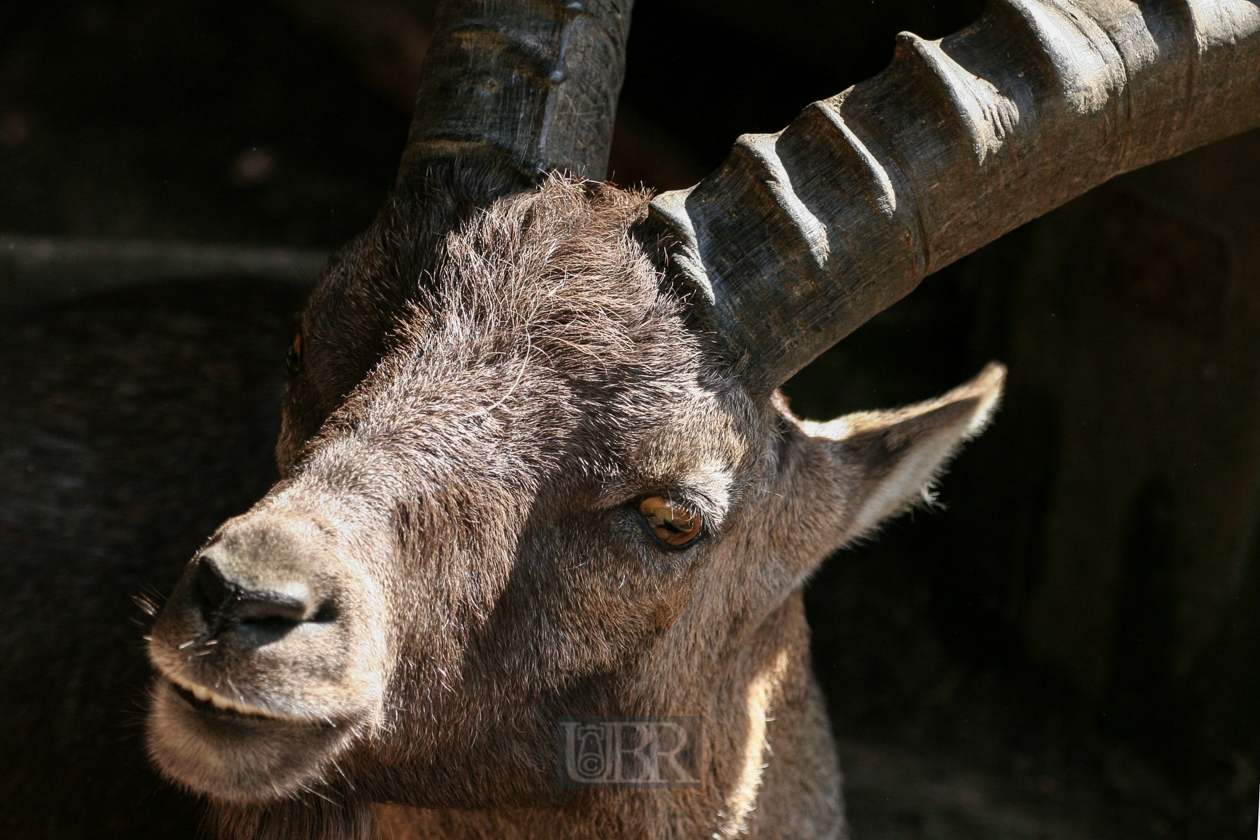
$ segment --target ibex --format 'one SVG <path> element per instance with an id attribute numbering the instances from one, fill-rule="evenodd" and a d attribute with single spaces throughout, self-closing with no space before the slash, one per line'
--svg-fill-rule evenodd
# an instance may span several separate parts
<path id="1" fill-rule="evenodd" d="M 1000 365 L 934 402 L 818 424 L 799 422 L 776 392 L 785 379 L 938 268 L 1114 175 L 1260 124 L 1260 8 L 1254 0 L 996 0 L 978 24 L 936 43 L 901 35 L 891 67 L 872 80 L 809 107 L 781 134 L 742 137 L 723 167 L 693 189 L 651 197 L 602 184 L 629 23 L 630 0 L 448 2 L 441 11 L 397 185 L 373 227 L 334 256 L 300 318 L 277 455 L 283 478 L 250 512 L 226 522 L 195 557 L 157 620 L 149 650 L 157 674 L 148 726 L 152 756 L 169 778 L 209 797 L 215 830 L 231 837 L 845 837 L 837 757 L 809 661 L 801 586 L 822 559 L 920 498 L 953 451 L 985 424 L 1001 393 Z M 699 717 L 702 760 L 689 786 L 567 788 L 557 784 L 557 720 L 579 717 Z"/>

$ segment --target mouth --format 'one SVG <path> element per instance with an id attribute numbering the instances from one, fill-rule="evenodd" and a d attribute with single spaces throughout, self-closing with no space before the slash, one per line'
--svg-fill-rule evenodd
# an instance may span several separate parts
<path id="1" fill-rule="evenodd" d="M 163 679 L 168 682 L 173 693 L 200 714 L 223 718 L 251 718 L 320 727 L 336 727 L 335 723 L 328 719 L 318 719 L 280 713 L 259 707 L 239 697 L 233 698 L 225 695 L 211 688 L 169 675 L 162 675 Z"/>
<path id="2" fill-rule="evenodd" d="M 262 710 L 224 696 L 203 686 L 185 684 L 175 680 L 170 680 L 175 694 L 196 710 L 204 714 L 217 714 L 238 715 L 263 718 L 273 717 Z"/>

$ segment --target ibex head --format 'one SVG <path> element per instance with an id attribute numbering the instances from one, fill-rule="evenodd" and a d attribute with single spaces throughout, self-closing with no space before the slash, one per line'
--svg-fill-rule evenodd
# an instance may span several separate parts
<path id="1" fill-rule="evenodd" d="M 523 836 L 676 832 L 676 836 L 730 836 L 760 818 L 794 836 L 842 832 L 837 773 L 808 659 L 800 586 L 825 556 L 920 498 L 953 450 L 983 426 L 1001 394 L 999 365 L 940 399 L 894 412 L 857 414 L 824 425 L 798 422 L 775 391 L 799 367 L 943 264 L 1114 173 L 1244 126 L 1230 81 L 1214 89 L 1215 129 L 1162 130 L 1166 103 L 1143 88 L 1143 52 L 1117 56 L 1127 70 L 1080 99 L 1096 72 L 1071 64 L 1072 38 L 1108 41 L 1109 20 L 1092 29 L 1022 0 L 1007 0 L 973 28 L 935 45 L 907 37 L 886 74 L 809 109 L 780 136 L 743 138 L 724 167 L 692 191 L 650 197 L 546 171 L 602 175 L 629 8 L 506 4 L 493 28 L 478 4 L 451 3 L 434 47 L 395 194 L 369 231 L 333 258 L 306 308 L 294 346 L 280 447 L 281 482 L 249 512 L 224 524 L 194 559 L 156 624 L 150 650 L 158 672 L 149 734 L 154 758 L 170 777 L 212 798 L 225 825 L 262 834 L 324 815 L 310 833 L 357 826 L 371 801 L 415 808 L 413 824 L 441 837 L 468 828 L 458 813 L 508 813 Z M 556 787 L 555 719 L 573 716 L 702 715 L 707 756 L 697 787 L 665 791 L 570 791 Z M 1109 118 L 1108 96 L 1143 104 L 1161 130 L 1118 140 L 1095 127 Z M 798 750 L 796 771 L 766 762 L 768 717 Z M 1042 60 L 1031 69 L 989 60 L 997 36 Z M 1084 167 L 1043 149 L 1049 135 L 1089 156 Z M 1260 19 L 1235 39 L 1260 63 Z"/>

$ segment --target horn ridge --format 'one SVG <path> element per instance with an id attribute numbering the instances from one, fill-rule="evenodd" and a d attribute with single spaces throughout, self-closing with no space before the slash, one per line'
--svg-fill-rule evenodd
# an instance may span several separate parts
<path id="1" fill-rule="evenodd" d="M 667 269 L 679 284 L 694 289 L 716 331 L 735 356 L 746 359 L 739 373 L 754 393 L 774 389 L 820 353 L 915 288 L 922 278 L 1116 175 L 1260 125 L 1260 8 L 1254 0 L 1173 0 L 1157 4 L 1110 0 L 993 0 L 978 23 L 936 42 L 901 34 L 890 66 L 875 77 L 808 108 L 779 135 L 742 136 L 722 166 L 692 189 L 658 195 L 650 213 L 674 240 Z"/>

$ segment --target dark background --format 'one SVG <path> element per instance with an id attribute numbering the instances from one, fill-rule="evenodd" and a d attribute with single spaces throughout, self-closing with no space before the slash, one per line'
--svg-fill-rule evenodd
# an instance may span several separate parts
<path id="1" fill-rule="evenodd" d="M 993 427 L 964 453 L 941 485 L 940 510 L 920 510 L 889 527 L 879 540 L 831 559 L 808 588 L 817 667 L 831 704 L 857 838 L 1252 838 L 1260 760 L 1260 582 L 1254 536 L 1260 431 L 1260 140 L 1252 134 L 1119 180 L 945 270 L 788 383 L 795 409 L 811 418 L 926 399 L 967 379 L 992 357 L 1011 365 L 1010 394 Z M 283 357 L 298 296 L 287 286 L 227 277 L 175 291 L 137 291 L 6 318 L 0 364 L 0 597 L 11 600 L 0 625 L 0 678 L 8 686 L 0 819 L 33 836 L 135 836 L 179 828 L 190 803 L 145 775 L 138 726 L 145 670 L 139 646 L 145 619 L 128 596 L 165 593 L 199 541 L 221 518 L 246 508 L 269 484 Z M 368 225 L 393 179 L 432 12 L 425 1 L 392 0 L 121 0 L 6 4 L 0 8 L 0 233 L 128 240 L 184 240 L 331 250 Z M 613 181 L 664 189 L 690 185 L 719 163 L 737 134 L 781 129 L 802 107 L 881 70 L 901 29 L 934 39 L 964 26 L 980 12 L 976 1 L 639 0 L 611 169 Z M 83 728 L 77 697 L 102 698 L 99 728 Z"/>

